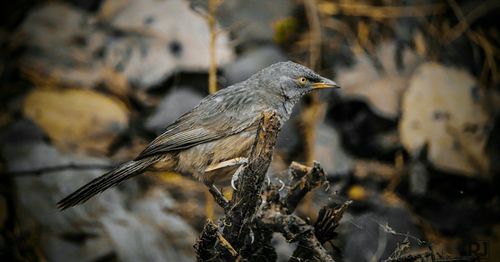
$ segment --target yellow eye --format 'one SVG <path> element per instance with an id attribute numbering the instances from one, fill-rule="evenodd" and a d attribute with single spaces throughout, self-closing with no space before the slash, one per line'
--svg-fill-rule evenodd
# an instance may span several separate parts
<path id="1" fill-rule="evenodd" d="M 307 83 L 307 79 L 305 77 L 302 77 L 298 78 L 298 80 L 299 84 L 304 85 Z"/>

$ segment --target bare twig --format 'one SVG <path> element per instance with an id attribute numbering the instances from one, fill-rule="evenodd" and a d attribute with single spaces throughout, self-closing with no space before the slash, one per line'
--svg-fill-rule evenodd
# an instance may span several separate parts
<path id="1" fill-rule="evenodd" d="M 332 257 L 328 254 L 321 244 L 316 238 L 314 232 L 314 227 L 295 215 L 287 215 L 278 211 L 269 204 L 269 208 L 267 208 L 259 216 L 259 222 L 276 232 L 280 232 L 289 242 L 299 242 L 299 248 L 296 249 L 290 261 L 308 261 L 304 259 L 315 259 L 315 261 L 333 261 Z"/>
<path id="2" fill-rule="evenodd" d="M 308 165 L 312 165 L 315 158 L 314 151 L 316 136 L 316 125 L 323 118 L 326 108 L 325 103 L 320 101 L 318 93 L 313 93 L 309 95 L 310 99 L 310 103 L 301 114 L 301 123 L 303 132 L 306 161 Z M 320 14 L 319 14 L 316 1 L 312 0 L 304 0 L 305 11 L 309 27 L 309 67 L 315 70 L 319 67 L 321 62 L 322 32 Z M 314 217 L 316 212 L 313 208 L 312 202 L 313 200 L 312 195 L 307 195 L 305 198 L 304 205 L 309 216 Z"/>
<path id="3" fill-rule="evenodd" d="M 455 0 L 447 0 L 450 6 L 459 20 L 458 24 L 453 27 L 450 32 L 446 34 L 445 38 L 448 42 L 448 43 L 453 41 L 469 29 L 470 26 L 473 22 L 492 10 L 500 7 L 500 2 L 495 0 L 483 1 L 474 9 L 469 13 L 465 16 Z"/>
<path id="4" fill-rule="evenodd" d="M 418 17 L 436 15 L 445 12 L 446 6 L 441 3 L 415 5 L 395 6 L 380 6 L 358 3 L 352 3 L 347 1 L 339 3 L 331 2 L 323 2 L 320 6 L 320 10 L 324 13 L 330 15 L 335 15 L 340 14 L 348 16 L 359 16 L 370 17 L 375 19 L 388 18 L 411 17 Z"/>
<path id="5" fill-rule="evenodd" d="M 318 162 L 314 162 L 313 167 L 306 167 L 294 162 L 290 167 L 290 171 L 295 175 L 294 179 L 296 182 L 289 190 L 284 198 L 283 203 L 287 209 L 288 213 L 293 213 L 298 204 L 306 194 L 315 188 L 326 183 L 327 183 L 326 174 L 320 166 Z"/>
<path id="6" fill-rule="evenodd" d="M 352 201 L 345 201 L 340 207 L 336 208 L 323 207 L 319 212 L 318 219 L 314 225 L 316 238 L 321 242 L 319 243 L 324 243 L 328 241 L 333 239 L 336 235 L 334 231 L 339 224 L 339 222 L 346 210 L 351 205 Z"/>
<path id="7" fill-rule="evenodd" d="M 304 0 L 306 15 L 309 24 L 310 30 L 309 60 L 309 65 L 312 69 L 316 69 L 318 65 L 319 59 L 321 55 L 321 46 L 322 34 L 321 25 L 316 2 L 313 0 Z"/>
<path id="8" fill-rule="evenodd" d="M 35 176 L 42 175 L 48 173 L 57 172 L 67 170 L 96 170 L 107 169 L 105 170 L 112 169 L 118 165 L 112 164 L 81 164 L 71 163 L 65 165 L 55 166 L 51 166 L 34 169 L 23 170 L 19 170 L 7 171 L 6 174 L 10 176 Z"/>
<path id="9" fill-rule="evenodd" d="M 217 188 L 213 185 L 214 184 L 210 185 L 208 189 L 210 193 L 219 206 L 220 206 L 225 210 L 227 210 L 229 202 Z"/>
<path id="10" fill-rule="evenodd" d="M 227 250 L 234 258 L 238 258 L 239 257 L 238 253 L 233 247 L 224 237 L 221 233 L 217 231 L 216 233 L 217 235 L 218 241 L 219 239 L 219 244 Z"/>

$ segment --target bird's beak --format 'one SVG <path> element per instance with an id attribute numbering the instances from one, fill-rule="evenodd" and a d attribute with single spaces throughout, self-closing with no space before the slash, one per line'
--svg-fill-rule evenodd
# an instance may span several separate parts
<path id="1" fill-rule="evenodd" d="M 312 88 L 315 89 L 335 88 L 340 88 L 340 86 L 335 82 L 326 78 L 322 78 L 320 82 L 314 83 L 312 84 Z"/>

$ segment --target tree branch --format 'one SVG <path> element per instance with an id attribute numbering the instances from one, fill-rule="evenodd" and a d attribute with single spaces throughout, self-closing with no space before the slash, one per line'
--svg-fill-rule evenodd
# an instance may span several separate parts
<path id="1" fill-rule="evenodd" d="M 290 167 L 290 173 L 292 177 L 290 189 L 284 194 L 280 194 L 280 186 L 272 183 L 262 190 L 280 126 L 276 113 L 264 113 L 262 117 L 248 163 L 243 166 L 237 185 L 237 190 L 228 204 L 220 203 L 224 208 L 225 216 L 219 221 L 219 228 L 209 221 L 205 227 L 196 246 L 196 250 L 199 260 L 224 261 L 242 260 L 247 261 L 277 260 L 277 255 L 271 242 L 273 232 L 281 233 L 289 242 L 299 242 L 291 261 L 334 261 L 322 245 L 322 243 L 332 239 L 337 235 L 334 231 L 348 204 L 347 202 L 339 208 L 323 208 L 320 213 L 318 221 L 313 225 L 291 213 L 306 193 L 317 187 L 326 183 L 326 174 L 317 162 L 311 168 L 294 162 Z"/>
<path id="2" fill-rule="evenodd" d="M 295 183 L 289 190 L 286 194 L 283 201 L 283 205 L 288 209 L 288 213 L 293 213 L 295 209 L 300 201 L 308 192 L 317 187 L 327 183 L 325 171 L 320 166 L 318 162 L 314 162 L 312 168 L 300 164 L 295 162 L 291 163 L 289 172 L 292 176 Z"/>
<path id="3" fill-rule="evenodd" d="M 231 200 L 229 205 L 230 207 L 225 217 L 225 225 L 223 234 L 228 241 L 237 249 L 242 247 L 245 239 L 249 233 L 249 224 L 253 219 L 257 211 L 257 208 L 260 203 L 260 196 L 266 173 L 272 158 L 272 154 L 280 127 L 279 120 L 275 113 L 265 112 L 261 120 L 251 154 L 250 154 L 248 163 L 243 169 L 238 182 L 238 189 Z"/>

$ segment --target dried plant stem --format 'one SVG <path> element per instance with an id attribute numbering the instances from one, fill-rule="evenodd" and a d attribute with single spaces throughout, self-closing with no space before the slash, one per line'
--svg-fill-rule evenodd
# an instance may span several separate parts
<path id="1" fill-rule="evenodd" d="M 353 2 L 355 3 L 347 2 L 348 1 L 340 3 L 325 2 L 320 5 L 320 9 L 324 14 L 333 15 L 341 13 L 347 16 L 359 16 L 370 17 L 374 19 L 394 18 L 405 17 L 417 17 L 434 15 L 442 13 L 446 10 L 444 3 L 437 3 L 416 5 L 396 6 L 379 6 Z"/>
<path id="2" fill-rule="evenodd" d="M 208 16 L 206 17 L 208 22 L 210 35 L 209 42 L 209 57 L 210 61 L 209 66 L 209 73 L 208 88 L 209 94 L 213 94 L 218 91 L 217 82 L 217 73 L 216 50 L 216 46 L 215 48 L 217 34 L 216 29 L 216 24 L 215 15 L 217 7 L 219 4 L 219 0 L 208 0 Z M 213 200 L 206 191 L 205 198 L 206 210 L 206 218 L 213 218 Z"/>
<path id="3" fill-rule="evenodd" d="M 455 0 L 448 0 L 448 2 L 453 11 L 459 20 L 458 24 L 453 27 L 445 36 L 445 38 L 448 43 L 453 41 L 469 29 L 471 23 L 478 19 L 493 9 L 500 8 L 500 2 L 495 0 L 486 1 L 482 1 L 480 5 L 479 5 L 465 16 L 464 14 L 459 6 Z"/>
<path id="4" fill-rule="evenodd" d="M 309 67 L 313 69 L 317 69 L 318 64 L 321 53 L 321 43 L 322 37 L 320 19 L 315 1 L 313 0 L 305 0 L 304 5 L 305 3 L 306 16 L 309 24 L 310 30 L 310 34 L 309 57 Z"/>
<path id="5" fill-rule="evenodd" d="M 210 34 L 209 45 L 210 60 L 209 71 L 209 93 L 212 94 L 216 92 L 218 88 L 217 87 L 217 69 L 216 54 L 216 50 L 215 46 L 217 33 L 216 30 L 216 24 L 215 15 L 217 7 L 219 3 L 219 0 L 209 0 L 208 5 L 208 22 Z"/>
<path id="6" fill-rule="evenodd" d="M 322 118 L 324 105 L 320 101 L 319 97 L 317 93 L 310 94 L 311 104 L 302 113 L 301 118 L 301 122 L 303 129 L 305 154 L 306 156 L 306 163 L 311 166 L 315 158 L 314 149 L 316 129 L 316 125 Z M 309 54 L 309 67 L 316 70 L 320 64 L 322 35 L 321 24 L 316 2 L 313 0 L 304 0 L 304 3 L 306 15 L 310 29 Z M 312 201 L 313 203 L 312 195 L 309 194 L 305 197 L 304 206 L 307 207 L 306 213 L 311 217 L 315 216 L 316 212 L 313 208 Z"/>

